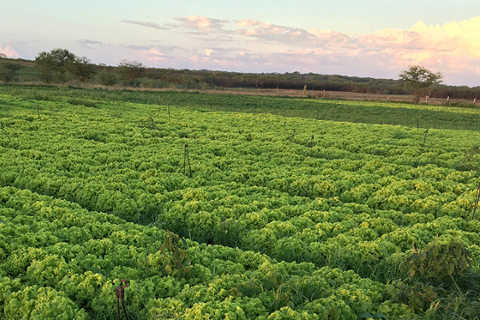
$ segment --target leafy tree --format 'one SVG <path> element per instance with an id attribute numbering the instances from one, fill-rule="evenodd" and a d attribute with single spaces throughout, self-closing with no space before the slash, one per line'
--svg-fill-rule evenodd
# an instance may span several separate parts
<path id="1" fill-rule="evenodd" d="M 40 77 L 44 82 L 49 83 L 53 81 L 54 79 L 54 72 L 55 66 L 53 60 L 53 59 L 49 53 L 45 52 L 40 52 L 35 59 L 35 64 L 34 66 L 36 71 L 39 73 Z"/>
<path id="2" fill-rule="evenodd" d="M 145 72 L 145 66 L 141 62 L 135 61 L 131 61 L 123 60 L 118 66 L 116 71 L 123 83 L 127 86 L 137 86 L 138 84 L 137 79 L 141 77 Z"/>
<path id="3" fill-rule="evenodd" d="M 75 59 L 67 64 L 67 69 L 74 75 L 83 83 L 87 81 L 93 77 L 97 72 L 97 69 L 95 65 L 91 63 L 90 59 L 86 57 L 75 57 Z"/>
<path id="4" fill-rule="evenodd" d="M 0 65 L 0 80 L 1 80 L 7 83 L 13 81 L 15 77 L 16 71 L 22 67 L 18 64 L 5 62 L 1 64 Z"/>
<path id="5" fill-rule="evenodd" d="M 105 72 L 105 71 L 98 74 L 97 79 L 100 84 L 106 86 L 111 86 L 116 84 L 117 82 L 118 84 L 118 77 L 115 73 L 111 72 Z"/>
<path id="6" fill-rule="evenodd" d="M 72 53 L 65 49 L 54 49 L 49 52 L 40 52 L 37 56 L 35 60 L 35 68 L 44 82 L 49 83 L 53 81 L 60 82 L 65 82 L 66 78 L 65 74 L 66 74 L 68 67 L 77 57 Z"/>
<path id="7" fill-rule="evenodd" d="M 418 65 L 414 65 L 405 70 L 400 73 L 399 78 L 405 82 L 405 88 L 410 91 L 414 93 L 414 101 L 419 102 L 421 96 L 423 96 L 428 88 L 434 85 L 440 84 L 442 81 L 442 75 L 439 73 L 434 73 L 427 69 Z"/>

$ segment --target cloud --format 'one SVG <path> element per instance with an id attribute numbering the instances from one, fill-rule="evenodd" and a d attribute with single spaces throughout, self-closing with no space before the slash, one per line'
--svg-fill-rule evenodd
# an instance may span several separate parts
<path id="1" fill-rule="evenodd" d="M 237 26 L 240 28 L 236 30 L 236 33 L 248 37 L 255 38 L 259 41 L 275 44 L 274 43 L 295 47 L 312 48 L 324 47 L 332 45 L 340 46 L 355 47 L 356 49 L 355 41 L 345 34 L 328 30 L 313 29 L 308 31 L 304 29 L 293 27 L 277 25 L 249 19 L 237 20 Z"/>
<path id="2" fill-rule="evenodd" d="M 215 30 L 218 31 L 223 31 L 223 26 L 229 22 L 229 20 L 224 20 L 208 18 L 204 16 L 190 15 L 191 16 L 176 18 L 176 20 L 181 22 L 183 27 L 193 29 L 201 30 L 206 32 Z"/>
<path id="3" fill-rule="evenodd" d="M 147 51 L 155 47 L 156 46 L 148 45 L 149 46 L 141 45 L 121 45 L 122 47 L 130 49 L 135 50 Z"/>
<path id="4" fill-rule="evenodd" d="M 79 43 L 83 45 L 103 45 L 103 42 L 92 40 L 84 39 L 80 39 L 82 40 L 77 40 L 77 43 Z"/>
<path id="5" fill-rule="evenodd" d="M 237 26 L 242 28 L 246 27 L 250 27 L 255 26 L 259 24 L 260 24 L 260 22 L 255 20 L 247 19 L 243 19 L 245 20 L 237 20 Z"/>
<path id="6" fill-rule="evenodd" d="M 177 46 L 147 45 L 121 45 L 122 47 L 130 49 L 136 51 L 147 51 L 154 50 L 151 52 L 160 52 L 171 53 L 175 51 L 184 51 L 185 49 L 181 47 Z"/>
<path id="7" fill-rule="evenodd" d="M 363 44 L 381 49 L 388 53 L 392 56 L 391 62 L 396 65 L 403 66 L 414 64 L 421 64 L 440 69 L 447 69 L 451 72 L 465 71 L 469 68 L 472 60 L 478 61 L 480 57 L 480 16 L 460 22 L 452 22 L 441 25 L 426 25 L 422 20 L 415 24 L 410 30 L 394 29 L 382 29 L 372 34 L 359 37 L 359 41 Z"/>
<path id="8" fill-rule="evenodd" d="M 254 37 L 266 41 L 281 42 L 279 43 L 289 42 L 293 39 L 297 39 L 301 36 L 307 35 L 309 33 L 302 29 L 283 26 L 247 19 L 243 20 L 237 20 L 237 26 L 241 28 L 236 31 L 238 35 L 239 34 L 246 36 Z"/>
<path id="9" fill-rule="evenodd" d="M 151 61 L 157 63 L 158 61 L 162 61 L 167 59 L 168 57 L 162 52 L 158 49 L 156 48 L 152 48 L 152 49 L 145 51 L 142 52 L 142 56 L 149 61 Z"/>
<path id="10" fill-rule="evenodd" d="M 99 47 L 105 45 L 103 42 L 92 40 L 85 39 L 81 39 L 76 41 L 78 43 L 83 47 L 90 49 L 94 49 Z"/>
<path id="11" fill-rule="evenodd" d="M 175 62 L 177 56 L 184 56 L 186 49 L 178 46 L 150 46 L 128 45 L 122 45 L 122 47 L 127 48 L 132 50 L 132 54 L 136 60 L 140 60 L 144 62 L 148 65 L 147 61 L 156 64 L 162 61 L 167 61 L 171 63 Z"/>
<path id="12" fill-rule="evenodd" d="M 3 46 L 0 42 L 0 54 L 4 54 L 6 57 L 11 58 L 19 58 L 19 56 L 17 52 L 9 46 L 8 45 L 4 47 Z"/>
<path id="13" fill-rule="evenodd" d="M 149 28 L 160 30 L 167 30 L 170 28 L 163 26 L 161 26 L 158 24 L 153 23 L 149 22 L 142 21 L 124 20 L 120 20 L 120 22 L 125 23 L 137 25 Z"/>

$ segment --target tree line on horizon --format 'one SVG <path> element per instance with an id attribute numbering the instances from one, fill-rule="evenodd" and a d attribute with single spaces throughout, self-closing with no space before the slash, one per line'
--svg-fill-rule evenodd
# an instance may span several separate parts
<path id="1" fill-rule="evenodd" d="M 218 87 L 231 88 L 283 89 L 302 90 L 306 86 L 308 90 L 356 92 L 361 93 L 401 95 L 414 93 L 414 100 L 418 101 L 418 94 L 427 94 L 433 98 L 470 99 L 480 98 L 480 86 L 475 87 L 442 85 L 438 82 L 431 83 L 421 90 L 414 90 L 400 73 L 399 80 L 337 75 L 328 75 L 309 73 L 303 75 L 299 72 L 273 73 L 249 73 L 203 70 L 147 68 L 140 62 L 124 60 L 120 62 L 118 66 L 95 65 L 86 57 L 79 57 L 65 49 L 54 49 L 48 52 L 44 51 L 39 53 L 33 62 L 33 73 L 31 61 L 19 59 L 15 60 L 0 56 L 0 80 L 6 83 L 16 81 L 23 68 L 30 69 L 29 75 L 30 79 L 40 80 L 45 83 L 63 83 L 74 81 L 78 81 L 82 83 L 93 83 L 108 86 L 119 84 L 129 87 L 137 87 L 158 88 L 173 87 L 185 89 L 206 89 Z"/>

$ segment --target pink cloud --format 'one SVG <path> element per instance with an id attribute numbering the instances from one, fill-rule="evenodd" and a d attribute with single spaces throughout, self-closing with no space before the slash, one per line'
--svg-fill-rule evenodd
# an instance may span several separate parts
<path id="1" fill-rule="evenodd" d="M 187 23 L 194 27 L 201 29 L 207 28 L 211 26 L 212 24 L 211 20 L 209 18 L 202 16 L 191 15 L 186 18 Z"/>
<path id="2" fill-rule="evenodd" d="M 208 62 L 209 60 L 209 58 L 204 56 L 205 57 L 200 57 L 195 55 L 189 58 L 189 61 L 195 65 L 204 64 Z"/>
<path id="3" fill-rule="evenodd" d="M 157 48 L 152 48 L 148 50 L 142 50 L 140 53 L 140 54 L 145 60 L 150 61 L 156 63 L 159 61 L 162 61 L 167 59 L 166 55 Z"/>
<path id="4" fill-rule="evenodd" d="M 219 31 L 223 30 L 223 25 L 230 21 L 210 18 L 203 16 L 191 15 L 186 17 L 176 18 L 176 20 L 181 21 L 183 26 L 187 28 L 200 30 L 205 31 L 210 31 L 214 30 Z"/>
<path id="5" fill-rule="evenodd" d="M 9 46 L 3 47 L 1 43 L 0 44 L 0 54 L 4 54 L 6 57 L 11 58 L 19 58 L 19 56 L 17 52 Z"/>
<path id="6" fill-rule="evenodd" d="M 237 20 L 237 26 L 241 28 L 248 27 L 250 27 L 258 25 L 261 22 L 259 22 L 255 20 L 247 19 L 243 19 L 245 20 Z"/>
<path id="7" fill-rule="evenodd" d="M 243 31 L 243 35 L 248 36 L 254 36 L 258 35 L 258 33 L 257 29 L 247 29 Z M 241 33 L 240 31 L 239 33 Z"/>
<path id="8" fill-rule="evenodd" d="M 360 36 L 358 39 L 361 44 L 367 47 L 380 49 L 383 48 L 384 52 L 391 55 L 391 62 L 393 65 L 404 66 L 414 64 L 419 64 L 453 73 L 462 72 L 473 72 L 480 74 L 476 71 L 470 68 L 471 62 L 480 60 L 480 16 L 459 22 L 452 22 L 441 25 L 426 25 L 424 22 L 420 21 L 409 30 L 397 29 L 383 29 L 369 35 Z"/>

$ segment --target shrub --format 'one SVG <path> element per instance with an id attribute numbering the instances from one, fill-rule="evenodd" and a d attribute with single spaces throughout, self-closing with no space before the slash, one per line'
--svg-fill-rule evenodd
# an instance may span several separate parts
<path id="1" fill-rule="evenodd" d="M 73 62 L 77 58 L 74 54 L 65 49 L 54 49 L 49 52 L 40 52 L 35 59 L 35 68 L 44 82 L 49 83 L 53 81 L 58 82 L 66 82 L 66 72 L 69 64 Z"/>
<path id="2" fill-rule="evenodd" d="M 98 82 L 102 85 L 106 86 L 110 86 L 114 85 L 118 83 L 118 77 L 115 73 L 111 72 L 100 72 L 97 77 Z"/>
<path id="3" fill-rule="evenodd" d="M 97 70 L 95 65 L 91 63 L 90 59 L 86 57 L 75 57 L 75 59 L 68 64 L 68 70 L 74 75 L 83 83 L 84 83 L 88 80 L 89 80 L 96 74 Z"/>
<path id="4" fill-rule="evenodd" d="M 8 83 L 9 82 L 13 81 L 15 79 L 15 75 L 17 71 L 17 70 L 21 68 L 21 66 L 17 64 L 4 62 L 6 63 L 4 63 L 0 64 L 0 80 L 1 80 Z"/>
<path id="5" fill-rule="evenodd" d="M 123 60 L 118 66 L 116 71 L 121 79 L 125 86 L 137 86 L 140 84 L 137 79 L 143 76 L 145 69 L 144 65 L 140 62 L 136 61 L 131 61 Z"/>

